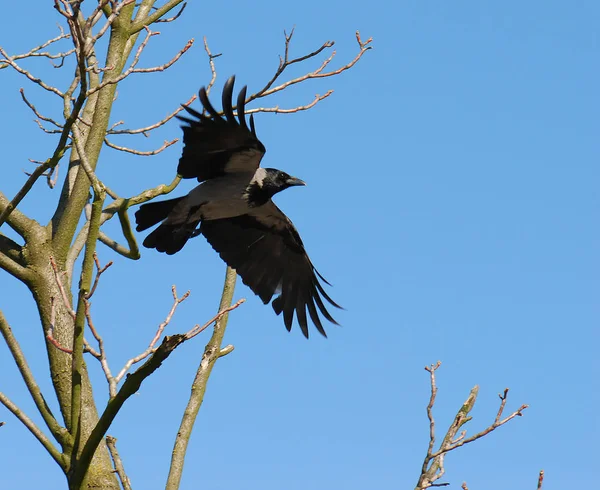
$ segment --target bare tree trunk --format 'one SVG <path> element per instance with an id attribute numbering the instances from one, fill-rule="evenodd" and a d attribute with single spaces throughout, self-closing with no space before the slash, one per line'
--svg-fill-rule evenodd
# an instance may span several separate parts
<path id="1" fill-rule="evenodd" d="M 74 320 L 61 298 L 62 293 L 58 286 L 55 274 L 48 261 L 48 257 L 53 255 L 50 247 L 41 245 L 40 247 L 31 247 L 37 252 L 31 259 L 31 268 L 36 271 L 35 277 L 28 285 L 37 306 L 45 338 L 52 381 L 66 429 L 72 433 L 71 418 L 72 370 L 72 355 L 59 349 L 47 339 L 46 333 L 52 329 L 55 340 L 62 346 L 68 349 L 72 349 L 74 334 Z M 82 488 L 116 490 L 120 489 L 105 443 L 103 439 L 96 452 Z M 81 415 L 80 424 L 81 440 L 86 441 L 99 419 L 87 370 L 85 363 L 82 370 L 81 389 Z M 82 449 L 71 447 L 67 443 L 62 448 L 65 454 L 77 453 Z M 63 291 L 70 296 L 69 280 L 65 278 Z"/>

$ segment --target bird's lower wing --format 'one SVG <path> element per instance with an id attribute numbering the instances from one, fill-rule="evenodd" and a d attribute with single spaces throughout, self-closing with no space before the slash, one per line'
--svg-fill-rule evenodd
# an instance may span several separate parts
<path id="1" fill-rule="evenodd" d="M 237 271 L 245 284 L 266 303 L 270 302 L 275 293 L 280 292 L 279 296 L 273 300 L 272 306 L 277 314 L 283 313 L 286 329 L 291 330 L 294 312 L 304 336 L 308 337 L 307 312 L 318 331 L 326 336 L 318 311 L 328 320 L 337 324 L 324 305 L 323 298 L 334 306 L 339 307 L 325 292 L 292 222 L 271 202 L 254 210 L 249 214 L 232 218 L 206 221 L 202 222 L 200 231 L 225 262 Z"/>

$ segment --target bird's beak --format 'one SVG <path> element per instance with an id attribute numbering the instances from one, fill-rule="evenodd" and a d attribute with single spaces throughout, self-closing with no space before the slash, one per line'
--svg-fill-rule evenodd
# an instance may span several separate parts
<path id="1" fill-rule="evenodd" d="M 286 182 L 288 185 L 289 186 L 305 186 L 306 184 L 305 182 L 299 179 L 294 177 L 290 177 Z"/>

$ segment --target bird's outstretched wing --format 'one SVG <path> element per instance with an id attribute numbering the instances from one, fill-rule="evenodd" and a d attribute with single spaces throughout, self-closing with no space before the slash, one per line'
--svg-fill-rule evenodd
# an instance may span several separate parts
<path id="1" fill-rule="evenodd" d="M 246 123 L 245 112 L 246 87 L 243 87 L 238 96 L 236 109 L 239 121 L 235 118 L 232 105 L 232 98 L 235 76 L 231 76 L 225 84 L 222 96 L 223 111 L 225 118 L 221 117 L 209 101 L 205 87 L 200 88 L 199 97 L 209 117 L 189 107 L 183 106 L 191 117 L 175 116 L 188 124 L 182 127 L 184 147 L 177 171 L 183 178 L 196 178 L 200 182 L 230 173 L 243 172 L 253 172 L 257 169 L 266 150 L 264 146 L 257 138 L 252 114 L 250 118 L 250 129 Z"/>
<path id="2" fill-rule="evenodd" d="M 200 231 L 225 262 L 237 271 L 245 284 L 267 304 L 276 292 L 281 293 L 271 304 L 278 315 L 283 312 L 284 322 L 287 329 L 291 330 L 294 312 L 303 334 L 308 338 L 307 311 L 316 328 L 322 335 L 326 336 L 318 311 L 330 322 L 337 324 L 324 305 L 322 297 L 335 307 L 340 308 L 325 292 L 319 280 L 329 284 L 316 270 L 309 259 L 297 230 L 287 216 L 271 201 L 264 205 L 254 209 L 251 213 L 233 218 L 205 221 L 201 223 Z"/>

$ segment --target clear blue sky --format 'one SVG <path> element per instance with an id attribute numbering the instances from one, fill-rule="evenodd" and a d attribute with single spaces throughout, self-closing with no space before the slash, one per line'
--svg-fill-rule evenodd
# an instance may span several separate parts
<path id="1" fill-rule="evenodd" d="M 307 181 L 308 186 L 278 195 L 277 202 L 296 224 L 317 267 L 334 285 L 330 295 L 348 309 L 337 316 L 344 327 L 330 327 L 328 341 L 315 334 L 307 342 L 296 327 L 289 335 L 279 319 L 240 282 L 235 297 L 249 300 L 232 315 L 225 340 L 237 349 L 216 366 L 188 453 L 182 489 L 349 490 L 414 488 L 429 438 L 425 409 L 430 388 L 424 366 L 442 359 L 436 413 L 441 433 L 475 383 L 482 388 L 469 430 L 483 429 L 495 417 L 499 392 L 510 386 L 507 412 L 529 403 L 526 414 L 481 441 L 447 456 L 445 479 L 456 489 L 464 479 L 472 490 L 534 489 L 538 470 L 546 470 L 545 490 L 581 488 L 590 484 L 586 463 L 597 455 L 598 424 L 599 216 L 599 3 L 591 1 L 471 2 L 306 2 L 191 2 L 177 24 L 162 24 L 140 66 L 163 63 L 192 36 L 195 47 L 167 73 L 130 78 L 120 87 L 112 118 L 135 128 L 161 118 L 210 79 L 201 39 L 205 34 L 218 58 L 219 88 L 230 73 L 254 91 L 271 76 L 282 50 L 282 30 L 297 26 L 291 54 L 301 55 L 334 38 L 338 54 L 332 65 L 345 63 L 356 54 L 355 30 L 374 38 L 374 47 L 353 70 L 335 78 L 305 83 L 271 100 L 285 108 L 306 103 L 331 88 L 336 93 L 309 112 L 290 116 L 258 115 L 258 134 L 268 149 L 263 165 L 278 167 Z M 100 245 L 100 260 L 117 262 L 103 278 L 93 309 L 114 369 L 144 347 L 171 305 L 170 285 L 193 292 L 177 313 L 168 332 L 181 332 L 215 314 L 225 266 L 201 237 L 172 258 L 147 250 L 139 262 L 129 262 Z M 112 428 L 135 489 L 163 489 L 173 441 L 207 335 L 181 347 L 127 404 Z M 9 70 L 1 70 L 2 190 L 12 197 L 24 180 L 29 158 L 45 160 L 57 139 L 40 133 L 17 92 L 20 86 L 48 113 L 60 116 L 58 103 Z M 0 463 L 3 489 L 64 488 L 64 476 L 26 430 L 0 408 Z M 156 157 L 143 159 L 104 149 L 98 176 L 121 195 L 131 195 L 172 178 L 182 146 L 178 144 Z M 0 272 L 1 304 L 41 383 L 52 400 L 37 315 L 27 291 Z M 0 45 L 15 54 L 54 36 L 58 17 L 49 1 L 29 2 L 31 17 L 5 16 L 0 21 Z M 33 416 L 35 412 L 4 345 L 0 349 L 0 387 Z M 21 208 L 46 223 L 57 195 L 40 182 Z M 149 149 L 181 134 L 175 121 L 149 139 L 115 141 Z M 101 407 L 107 394 L 98 365 L 89 359 Z M 45 61 L 27 64 L 36 74 L 62 80 Z M 298 75 L 314 63 L 289 71 Z"/>

